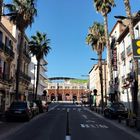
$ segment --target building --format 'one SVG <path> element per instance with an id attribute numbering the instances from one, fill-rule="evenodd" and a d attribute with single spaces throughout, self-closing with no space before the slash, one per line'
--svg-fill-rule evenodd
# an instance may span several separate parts
<path id="1" fill-rule="evenodd" d="M 4 23 L 3 19 L 1 23 L 0 21 L 0 112 L 2 112 L 9 106 L 10 102 L 13 98 L 15 77 L 16 59 L 15 60 L 16 54 L 16 45 L 17 41 L 16 39 L 9 30 L 9 29 L 11 29 L 10 25 L 8 30 L 5 25 L 9 25 L 9 23 L 7 19 Z M 6 23 L 8 24 L 5 24 Z"/>
<path id="2" fill-rule="evenodd" d="M 37 97 L 40 98 L 45 99 L 45 96 L 47 96 L 43 93 L 46 88 L 46 85 L 47 77 L 45 73 L 46 71 L 47 73 L 47 69 L 46 67 L 48 63 L 47 62 L 45 59 L 42 59 L 40 62 L 40 69 L 39 80 L 37 93 Z M 37 61 L 35 56 L 34 56 L 32 57 L 31 58 L 31 63 L 29 65 L 29 71 L 31 78 L 31 82 L 29 88 L 30 89 L 29 92 L 29 100 L 30 100 L 34 99 L 35 95 L 36 81 L 37 76 L 36 78 L 37 68 Z"/>
<path id="3" fill-rule="evenodd" d="M 13 24 L 9 21 L 8 17 L 2 17 L 2 19 L 0 23 L 0 112 L 3 112 L 10 104 L 15 98 L 16 80 L 17 63 L 18 55 L 19 40 L 19 32 L 14 24 Z M 20 68 L 19 77 L 19 91 L 18 95 L 20 100 L 27 100 L 28 94 L 28 87 L 30 83 L 30 79 L 31 81 L 28 71 L 28 67 L 31 60 L 31 59 L 28 53 L 28 39 L 26 35 L 25 34 L 24 41 L 22 63 Z"/>
<path id="4" fill-rule="evenodd" d="M 93 92 L 91 93 L 93 97 L 93 103 L 94 105 L 96 101 L 96 105 L 99 106 L 101 101 L 101 88 L 100 81 L 99 72 L 99 68 L 98 64 L 95 64 L 89 72 L 89 90 Z M 107 89 L 108 85 L 107 85 L 108 83 L 108 81 L 107 74 L 108 76 L 107 71 L 107 65 L 106 61 L 102 61 L 102 72 L 103 76 L 102 74 L 103 78 L 103 91 L 104 101 L 106 104 L 107 100 L 108 99 L 109 99 L 108 91 Z M 97 95 L 94 95 L 93 90 L 96 89 L 97 89 Z"/>
<path id="5" fill-rule="evenodd" d="M 47 81 L 47 87 L 46 91 L 47 89 L 48 100 L 55 101 L 71 101 L 76 100 L 74 101 L 81 102 L 79 101 L 83 100 L 87 101 L 88 93 L 89 95 L 89 90 L 87 88 L 87 80 L 82 80 L 73 78 L 65 77 L 52 77 L 54 78 L 49 78 L 49 81 Z"/>
<path id="6" fill-rule="evenodd" d="M 136 108 L 137 101 L 138 97 L 139 96 L 135 94 L 135 84 L 134 75 L 135 71 L 134 64 L 135 63 L 133 60 L 132 45 L 131 38 L 128 26 L 128 20 L 127 20 L 124 22 L 117 21 L 115 25 L 110 34 L 111 38 L 113 38 L 112 42 L 115 42 L 113 43 L 112 44 L 112 55 L 114 51 L 115 53 L 115 55 L 113 55 L 113 61 L 115 58 L 115 62 L 114 65 L 115 69 L 113 69 L 113 77 L 114 81 L 115 97 L 115 101 L 119 100 L 125 104 L 129 110 L 134 111 Z M 134 20 L 134 29 L 135 39 L 140 39 L 140 21 L 138 20 Z M 138 73 L 138 81 L 140 80 L 139 69 L 139 68 L 137 69 Z M 138 86 L 139 88 L 137 89 L 140 89 L 140 82 Z M 140 66 L 139 63 L 138 65 Z"/>

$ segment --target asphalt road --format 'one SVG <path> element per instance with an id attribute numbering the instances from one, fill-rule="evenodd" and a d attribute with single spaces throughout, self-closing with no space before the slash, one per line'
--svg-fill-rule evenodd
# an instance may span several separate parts
<path id="1" fill-rule="evenodd" d="M 71 104 L 60 104 L 52 108 L 48 113 L 44 113 L 40 115 L 39 115 L 30 121 L 21 125 L 19 129 L 16 130 L 9 134 L 3 136 L 1 137 L 0 135 L 0 140 L 69 140 L 101 140 L 105 139 L 112 140 L 125 140 L 123 139 L 130 140 L 138 140 L 137 138 L 123 130 L 117 127 L 111 123 L 107 120 L 89 111 L 84 107 L 78 106 Z M 67 139 L 66 137 L 67 134 Z"/>

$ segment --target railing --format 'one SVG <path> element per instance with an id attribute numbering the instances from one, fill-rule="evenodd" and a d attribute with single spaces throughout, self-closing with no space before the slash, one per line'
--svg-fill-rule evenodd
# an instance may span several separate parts
<path id="1" fill-rule="evenodd" d="M 14 58 L 14 53 L 12 49 L 11 49 L 2 42 L 0 40 L 0 50 L 7 54 L 10 58 Z"/>
<path id="2" fill-rule="evenodd" d="M 31 58 L 26 50 L 23 50 L 23 54 L 25 58 L 26 57 L 30 62 L 31 60 Z"/>
<path id="3" fill-rule="evenodd" d="M 21 78 L 29 82 L 31 81 L 31 77 L 26 74 L 25 73 L 20 71 L 20 78 Z"/>

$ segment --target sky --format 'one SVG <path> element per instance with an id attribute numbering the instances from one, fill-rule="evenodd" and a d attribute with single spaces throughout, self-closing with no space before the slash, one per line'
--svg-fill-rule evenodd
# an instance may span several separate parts
<path id="1" fill-rule="evenodd" d="M 33 35 L 35 35 L 37 31 L 48 34 L 46 35 L 50 40 L 50 44 L 51 49 L 49 53 L 46 58 L 48 63 L 47 68 L 48 69 L 46 73 L 47 77 L 63 77 L 82 78 L 86 78 L 93 65 L 98 62 L 90 60 L 90 58 L 97 58 L 97 53 L 92 50 L 90 46 L 87 45 L 85 39 L 88 33 L 88 28 L 96 21 L 103 23 L 103 18 L 100 13 L 96 12 L 93 2 L 93 0 L 37 0 L 37 10 L 38 14 L 31 28 L 26 29 L 26 33 L 29 38 Z M 123 0 L 115 0 L 116 6 L 112 10 L 112 12 L 108 15 L 108 19 L 109 33 L 117 21 L 114 17 L 116 15 L 121 15 L 125 16 L 125 10 Z M 130 0 L 131 5 L 132 9 L 132 12 L 137 12 L 140 8 L 140 0 Z M 103 54 L 103 58 L 106 58 L 106 48 Z M 5 2 L 10 2 L 10 0 L 5 0 Z"/>

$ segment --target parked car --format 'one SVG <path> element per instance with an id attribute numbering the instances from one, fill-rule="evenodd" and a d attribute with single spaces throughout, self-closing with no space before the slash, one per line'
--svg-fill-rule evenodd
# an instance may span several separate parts
<path id="1" fill-rule="evenodd" d="M 39 114 L 39 108 L 35 102 L 31 102 L 30 105 L 32 112 L 33 116 L 35 116 Z"/>
<path id="2" fill-rule="evenodd" d="M 104 112 L 104 116 L 110 118 L 118 118 L 118 116 L 120 116 L 126 118 L 127 118 L 128 114 L 128 112 L 125 106 L 123 106 L 125 105 L 119 102 L 113 102 L 115 103 L 111 103 L 105 107 Z"/>
<path id="3" fill-rule="evenodd" d="M 6 112 L 5 111 L 5 116 L 8 121 L 12 119 L 17 119 L 17 118 L 26 120 L 30 120 L 32 117 L 33 116 L 32 111 L 30 106 L 30 102 L 22 101 L 16 101 L 12 102 L 12 103 Z"/>

